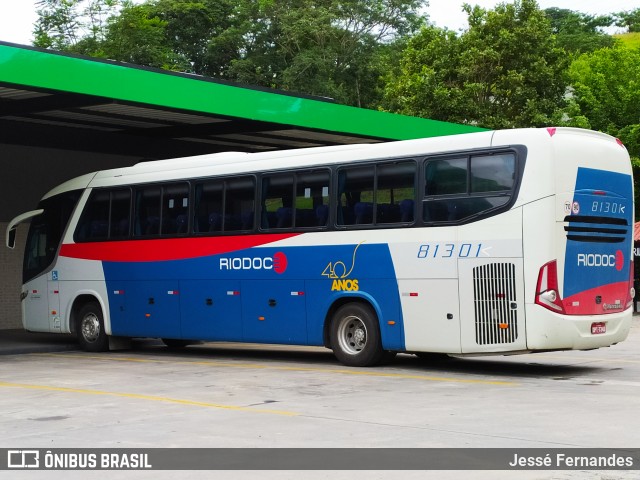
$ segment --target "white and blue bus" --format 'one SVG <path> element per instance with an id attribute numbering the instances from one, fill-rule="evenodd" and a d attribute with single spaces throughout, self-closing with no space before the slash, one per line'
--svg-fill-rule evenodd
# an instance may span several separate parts
<path id="1" fill-rule="evenodd" d="M 36 209 L 13 219 L 7 230 L 7 245 L 14 246 L 16 225 L 30 219 L 21 296 L 24 328 L 30 331 L 75 333 L 84 349 L 100 352 L 121 337 L 159 337 L 170 347 L 197 341 L 222 341 L 327 346 L 345 365 L 372 366 L 400 352 L 464 355 L 505 354 L 606 347 L 626 339 L 631 326 L 633 289 L 632 236 L 634 214 L 632 173 L 629 156 L 621 142 L 607 135 L 580 129 L 546 128 L 496 131 L 378 144 L 330 147 L 260 153 L 227 153 L 142 163 L 131 167 L 97 172 L 68 181 L 46 194 Z"/>

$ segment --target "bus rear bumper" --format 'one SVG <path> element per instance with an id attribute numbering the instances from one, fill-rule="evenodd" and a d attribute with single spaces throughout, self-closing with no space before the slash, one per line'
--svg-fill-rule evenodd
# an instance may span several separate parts
<path id="1" fill-rule="evenodd" d="M 632 307 L 622 312 L 599 315 L 564 315 L 555 313 L 535 304 L 527 304 L 526 324 L 527 348 L 532 351 L 539 350 L 562 349 L 585 350 L 609 346 L 627 339 L 632 323 Z"/>

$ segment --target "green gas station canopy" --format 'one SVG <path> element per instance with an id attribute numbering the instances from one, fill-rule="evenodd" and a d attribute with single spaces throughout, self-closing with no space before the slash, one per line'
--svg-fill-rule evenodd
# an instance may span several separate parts
<path id="1" fill-rule="evenodd" d="M 69 149 L 154 159 L 227 151 L 257 151 L 407 139 L 481 131 L 473 127 L 340 105 L 320 98 L 300 96 L 278 91 L 232 84 L 195 75 L 159 70 L 123 63 L 69 55 L 8 43 L 0 42 L 0 143 L 35 147 Z"/>

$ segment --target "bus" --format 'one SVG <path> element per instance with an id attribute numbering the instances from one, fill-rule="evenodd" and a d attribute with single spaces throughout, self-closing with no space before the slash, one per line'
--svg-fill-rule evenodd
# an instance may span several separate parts
<path id="1" fill-rule="evenodd" d="M 614 345 L 627 337 L 632 323 L 633 281 L 632 235 L 634 215 L 632 170 L 628 153 L 621 141 L 601 133 L 571 127 L 503 130 L 414 140 L 254 153 L 233 152 L 149 162 L 88 174 L 64 183 L 44 195 L 36 210 L 18 216 L 7 227 L 7 246 L 14 247 L 17 224 L 31 220 L 25 247 L 21 300 L 23 325 L 27 331 L 74 333 L 85 351 L 103 351 L 133 337 L 160 338 L 170 348 L 203 341 L 325 346 L 346 366 L 371 366 L 390 360 L 398 351 L 423 355 L 500 355 L 563 350 L 585 350 Z"/>

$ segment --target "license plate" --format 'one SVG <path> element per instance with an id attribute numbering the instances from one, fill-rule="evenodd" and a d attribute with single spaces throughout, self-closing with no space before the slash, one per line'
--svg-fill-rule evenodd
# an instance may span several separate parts
<path id="1" fill-rule="evenodd" d="M 596 323 L 592 323 L 591 328 L 591 332 L 593 335 L 606 333 L 606 323 L 602 322 L 598 322 Z"/>

